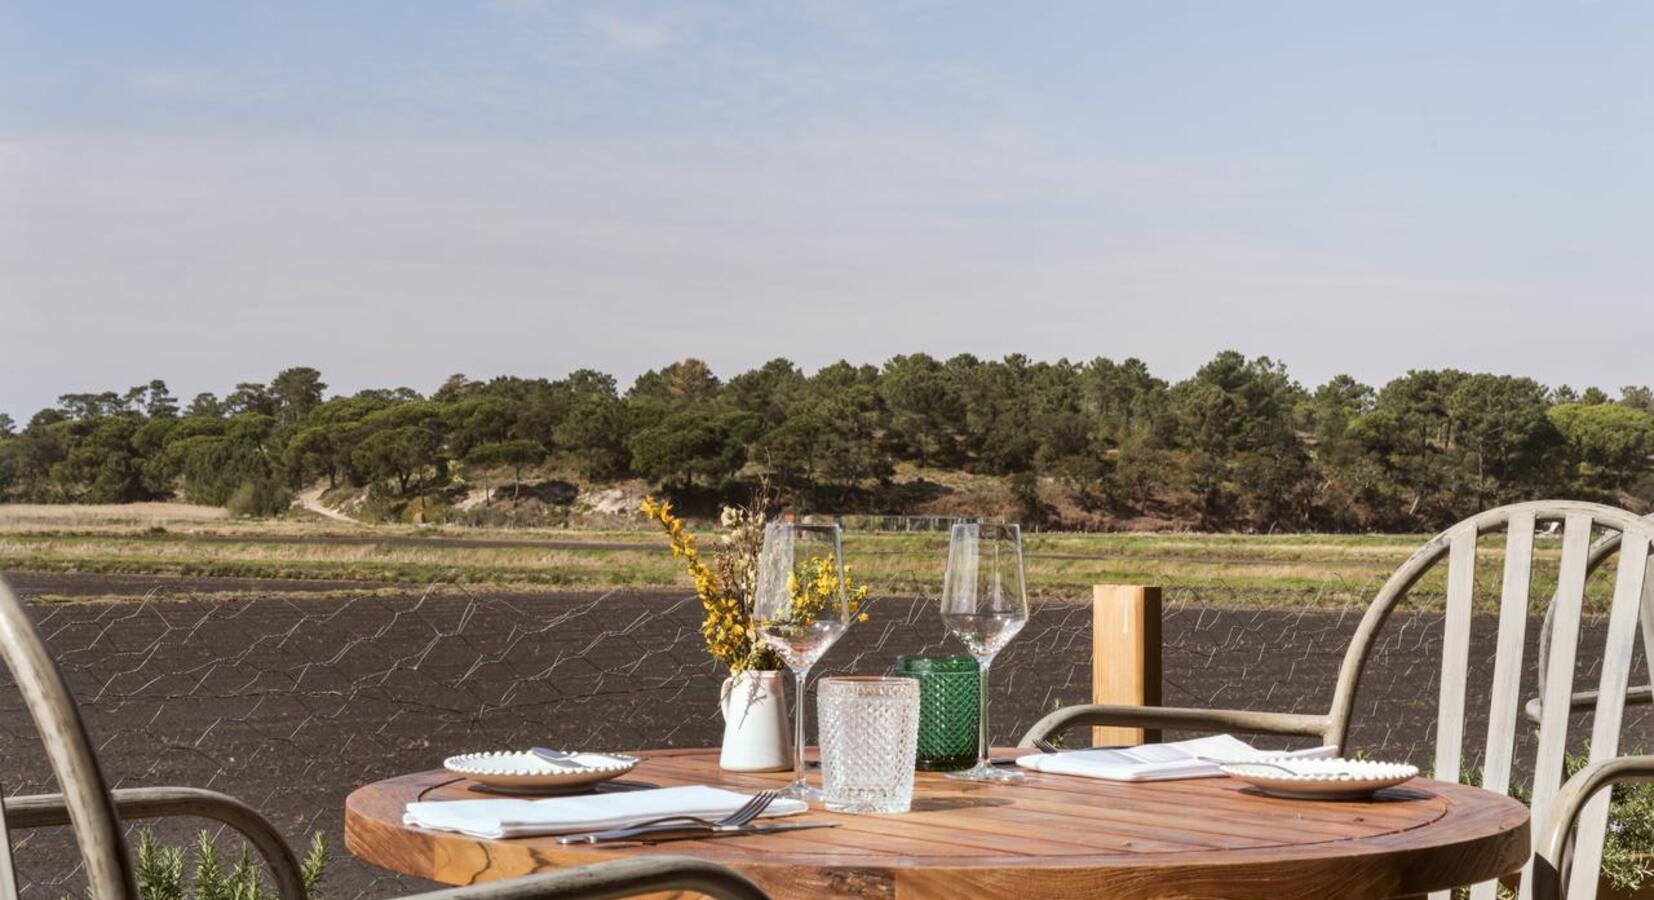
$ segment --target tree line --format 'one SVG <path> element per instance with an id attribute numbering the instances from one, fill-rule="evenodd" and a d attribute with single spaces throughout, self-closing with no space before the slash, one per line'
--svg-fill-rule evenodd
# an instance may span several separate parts
<path id="1" fill-rule="evenodd" d="M 406 387 L 328 396 L 320 372 L 304 366 L 182 403 L 160 379 L 123 391 L 65 395 L 21 426 L 0 414 L 0 497 L 8 501 L 109 503 L 178 498 L 258 515 L 282 511 L 305 484 L 354 485 L 393 498 L 432 496 L 489 472 L 520 484 L 528 473 L 560 472 L 597 484 L 638 477 L 674 494 L 712 496 L 763 478 L 795 508 L 899 514 L 913 511 L 916 483 L 933 485 L 950 471 L 1000 477 L 1023 516 L 1049 523 L 1094 526 L 1146 516 L 1212 530 L 1415 530 L 1436 528 L 1494 504 L 1544 496 L 1591 498 L 1645 509 L 1654 499 L 1654 391 L 1628 386 L 1613 396 L 1598 388 L 1547 387 L 1530 378 L 1449 370 L 1415 370 L 1376 388 L 1342 374 L 1311 390 L 1292 379 L 1283 363 L 1229 351 L 1175 384 L 1157 377 L 1140 360 L 1079 362 L 903 355 L 876 366 L 839 362 L 809 374 L 782 358 L 722 381 L 700 360 L 688 359 L 643 374 L 624 392 L 610 375 L 583 369 L 560 379 L 452 376 L 428 396 Z"/>

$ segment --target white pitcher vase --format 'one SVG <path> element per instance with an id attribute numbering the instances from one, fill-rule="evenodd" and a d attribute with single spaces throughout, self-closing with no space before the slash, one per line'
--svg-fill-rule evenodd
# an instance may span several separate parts
<path id="1" fill-rule="evenodd" d="M 724 732 L 719 766 L 725 770 L 749 772 L 782 771 L 792 769 L 791 725 L 782 671 L 747 671 L 729 676 L 722 684 L 720 708 L 724 721 Z"/>

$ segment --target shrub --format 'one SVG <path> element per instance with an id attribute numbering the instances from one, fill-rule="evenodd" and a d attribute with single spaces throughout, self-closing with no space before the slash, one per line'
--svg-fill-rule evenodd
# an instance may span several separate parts
<path id="1" fill-rule="evenodd" d="M 233 864 L 227 872 L 222 868 L 210 831 L 204 830 L 198 833 L 194 847 L 193 867 L 189 865 L 188 854 L 184 846 L 160 846 L 152 829 L 139 830 L 136 857 L 136 874 L 141 900 L 264 900 L 273 896 L 260 868 L 253 864 L 249 846 L 243 841 Z M 307 890 L 313 892 L 324 876 L 329 857 L 325 835 L 319 831 L 312 834 L 309 848 L 301 862 L 301 876 Z M 192 873 L 186 881 L 186 869 Z"/>
<path id="2" fill-rule="evenodd" d="M 291 504 L 291 495 L 273 479 L 261 478 L 244 481 L 236 488 L 225 504 L 231 515 L 238 517 L 255 517 L 272 516 L 286 511 Z"/>

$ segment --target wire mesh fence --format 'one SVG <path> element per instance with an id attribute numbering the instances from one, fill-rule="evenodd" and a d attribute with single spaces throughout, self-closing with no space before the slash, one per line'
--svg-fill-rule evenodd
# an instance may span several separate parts
<path id="1" fill-rule="evenodd" d="M 394 896 L 423 886 L 351 860 L 341 840 L 342 803 L 354 787 L 393 775 L 437 767 L 449 753 L 545 745 L 613 750 L 716 745 L 722 732 L 716 706 L 721 674 L 702 651 L 699 604 L 685 593 L 633 591 L 526 595 L 437 586 L 413 595 L 222 600 L 195 596 L 181 587 L 119 602 L 36 604 L 31 609 L 83 707 L 110 782 L 117 787 L 170 784 L 209 787 L 238 796 L 262 811 L 298 846 L 316 829 L 327 832 L 335 855 L 322 891 L 329 898 Z M 1236 606 L 1224 595 L 1179 593 L 1169 598 L 1164 621 L 1164 703 L 1323 713 L 1360 609 L 1270 609 Z M 995 741 L 1012 742 L 1045 711 L 1090 698 L 1091 610 L 1077 597 L 1036 602 L 1030 623 L 993 666 L 991 688 Z M 1439 615 L 1401 612 L 1390 622 L 1364 679 L 1351 746 L 1384 757 L 1429 764 L 1437 691 Z M 818 674 L 888 671 L 902 653 L 957 653 L 929 597 L 883 597 L 824 660 Z M 9 683 L 0 686 L 0 779 L 9 794 L 55 791 L 21 699 Z M 79 896 L 77 860 L 67 831 L 56 829 L 18 837 L 16 855 L 29 897 Z M 1477 671 L 1491 671 L 1492 617 L 1477 617 L 1473 639 Z M 1628 717 L 1626 746 L 1654 747 L 1654 722 L 1644 708 Z M 1581 656 L 1582 677 L 1593 677 L 1602 636 L 1594 629 Z M 161 835 L 176 842 L 200 824 L 173 823 Z M 1485 722 L 1486 700 L 1473 695 L 1469 706 Z"/>

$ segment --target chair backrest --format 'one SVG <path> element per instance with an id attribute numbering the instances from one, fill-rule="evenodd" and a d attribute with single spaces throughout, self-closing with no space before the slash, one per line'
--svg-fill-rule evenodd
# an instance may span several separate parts
<path id="1" fill-rule="evenodd" d="M 18 597 L 0 577 L 0 651 L 33 720 L 66 803 L 82 859 L 91 896 L 103 900 L 138 897 L 131 861 L 115 807 L 76 703 L 60 671 Z"/>
<path id="2" fill-rule="evenodd" d="M 1538 692 L 1540 696 L 1529 702 L 1539 705 L 1544 692 L 1548 666 L 1548 655 L 1557 607 L 1554 601 L 1547 605 L 1540 636 L 1538 670 Z M 1587 564 L 1587 576 L 1592 575 L 1618 552 L 1621 542 L 1621 535 L 1614 531 L 1592 545 Z M 1642 620 L 1642 629 L 1645 657 L 1654 658 L 1654 617 L 1644 616 Z M 1644 517 L 1644 521 L 1654 525 L 1654 515 Z M 1633 691 L 1648 691 L 1651 687 L 1646 685 L 1641 688 L 1632 688 Z"/>
<path id="3" fill-rule="evenodd" d="M 1543 821 L 1562 780 L 1570 708 L 1593 532 L 1599 528 L 1620 536 L 1619 556 L 1591 739 L 1592 761 L 1616 755 L 1639 620 L 1654 622 L 1654 580 L 1650 579 L 1649 555 L 1654 526 L 1629 512 L 1604 505 L 1570 501 L 1542 501 L 1501 507 L 1460 522 L 1426 543 L 1392 575 L 1364 616 L 1346 654 L 1335 695 L 1330 733 L 1344 746 L 1361 673 L 1388 616 L 1422 578 L 1445 558 L 1447 571 L 1434 777 L 1452 782 L 1461 776 L 1476 556 L 1479 537 L 1492 532 L 1505 532 L 1505 550 L 1488 729 L 1482 763 L 1482 787 L 1501 793 L 1508 793 L 1515 747 L 1536 527 L 1560 523 L 1563 529 L 1554 622 L 1545 659 L 1547 669 L 1532 792 L 1532 819 Z M 1573 898 L 1593 897 L 1607 817 L 1606 792 L 1590 804 L 1581 818 L 1576 847 Z M 1490 883 L 1473 887 L 1471 900 L 1493 900 L 1497 887 Z M 1529 879 L 1524 879 L 1522 898 L 1530 896 Z"/>

